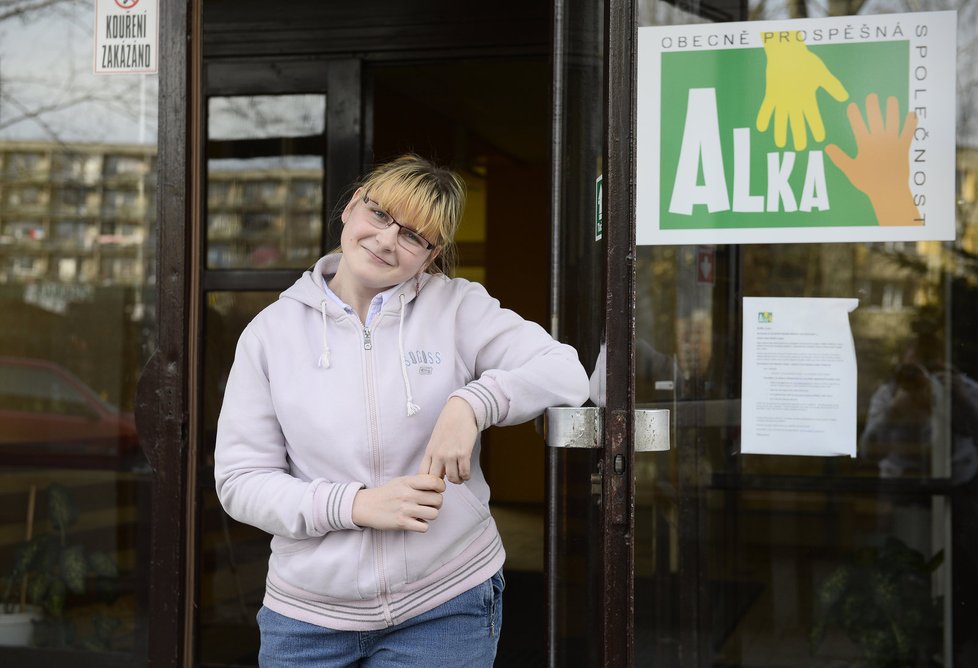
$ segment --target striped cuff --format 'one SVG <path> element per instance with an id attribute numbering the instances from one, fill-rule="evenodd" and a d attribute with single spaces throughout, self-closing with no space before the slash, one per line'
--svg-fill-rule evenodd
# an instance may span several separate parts
<path id="1" fill-rule="evenodd" d="M 344 483 L 330 483 L 324 482 L 319 485 L 314 493 L 313 502 L 316 509 L 316 528 L 324 533 L 331 531 L 346 530 L 360 530 L 361 528 L 352 521 L 352 508 L 355 494 L 365 486 L 360 482 Z"/>
<path id="2" fill-rule="evenodd" d="M 509 406 L 509 401 L 499 385 L 494 379 L 488 376 L 484 376 L 479 379 L 471 382 L 450 395 L 459 397 L 468 402 L 474 411 L 478 427 L 480 432 L 506 418 Z"/>

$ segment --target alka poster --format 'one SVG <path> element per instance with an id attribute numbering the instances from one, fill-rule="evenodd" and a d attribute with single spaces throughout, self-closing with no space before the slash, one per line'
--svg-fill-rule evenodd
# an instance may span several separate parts
<path id="1" fill-rule="evenodd" d="M 954 240 L 956 21 L 955 12 L 920 13 L 640 28 L 638 36 L 637 111 L 637 244 L 707 244 L 943 240 Z"/>

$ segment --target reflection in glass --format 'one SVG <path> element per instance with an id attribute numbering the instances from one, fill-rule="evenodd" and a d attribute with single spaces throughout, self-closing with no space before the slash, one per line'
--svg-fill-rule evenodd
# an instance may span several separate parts
<path id="1" fill-rule="evenodd" d="M 325 130 L 326 100 L 323 94 L 276 96 L 272 95 L 217 97 L 211 97 L 208 101 L 208 135 L 211 140 L 223 140 L 297 137 L 322 134 Z"/>
<path id="2" fill-rule="evenodd" d="M 208 98 L 207 269 L 240 269 L 307 268 L 321 255 L 323 209 L 323 163 L 326 95 L 281 95 L 277 96 L 237 96 Z"/>
<path id="3" fill-rule="evenodd" d="M 320 255 L 322 227 L 322 195 L 323 181 L 322 158 L 288 156 L 274 161 L 267 158 L 247 160 L 211 160 L 208 164 L 208 212 L 207 265 L 209 269 L 252 268 L 305 268 L 312 265 Z"/>
<path id="4" fill-rule="evenodd" d="M 722 246 L 639 247 L 636 260 L 637 402 L 673 408 L 674 448 L 668 453 L 636 456 L 637 664 L 649 657 L 658 665 L 680 665 L 680 657 L 697 657 L 697 665 L 972 665 L 978 656 L 974 610 L 978 605 L 978 425 L 978 346 L 975 341 L 978 288 L 978 227 L 975 104 L 975 4 L 951 3 L 958 8 L 958 65 L 959 115 L 957 163 L 957 239 L 953 242 L 838 243 Z M 858 297 L 860 302 L 850 319 L 858 357 L 856 459 L 745 455 L 739 454 L 742 323 L 740 307 L 743 296 Z M 676 359 L 683 382 L 670 397 L 654 392 L 660 373 L 640 362 L 644 345 Z M 752 18 L 835 14 L 840 3 L 750 3 Z M 671 2 L 639 2 L 640 23 L 691 23 Z M 697 275 L 694 265 L 705 249 L 716 258 L 712 281 Z M 859 4 L 861 14 L 910 9 L 872 0 Z M 948 9 L 947 3 L 923 2 L 915 10 Z"/>
<path id="5" fill-rule="evenodd" d="M 201 514 L 201 565 L 199 643 L 201 660 L 206 663 L 253 665 L 257 663 L 258 632 L 255 618 L 264 594 L 269 546 L 269 534 L 230 519 L 221 507 L 216 495 L 213 482 L 213 454 L 217 421 L 223 397 L 223 392 L 238 339 L 245 326 L 261 309 L 278 299 L 278 292 L 212 292 L 207 295 L 204 340 L 204 465 L 200 474 Z"/>
<path id="6" fill-rule="evenodd" d="M 89 72 L 93 39 L 90 4 L 64 3 L 18 3 L 0 14 L 0 333 L 0 621 L 17 611 L 32 619 L 16 642 L 25 646 L 60 648 L 63 666 L 81 659 L 91 664 L 145 663 L 147 582 L 150 473 L 140 447 L 133 416 L 136 382 L 153 349 L 155 330 L 154 256 L 157 78 L 143 75 L 96 77 Z M 8 648 L 0 643 L 0 665 L 12 665 Z"/>

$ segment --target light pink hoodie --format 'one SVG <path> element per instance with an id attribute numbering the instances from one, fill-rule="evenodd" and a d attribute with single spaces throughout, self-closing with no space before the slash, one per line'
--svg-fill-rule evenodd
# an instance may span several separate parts
<path id="1" fill-rule="evenodd" d="M 433 426 L 446 400 L 454 394 L 469 401 L 481 427 L 525 423 L 550 406 L 578 406 L 588 397 L 588 377 L 574 349 L 554 341 L 542 328 L 503 308 L 477 282 L 426 275 L 401 285 L 367 327 L 324 294 L 324 280 L 336 272 L 339 255 L 323 258 L 249 324 L 239 340 L 218 425 L 215 467 L 217 493 L 229 516 L 273 534 L 264 606 L 292 618 L 339 630 L 372 630 L 394 625 L 433 608 L 484 581 L 502 566 L 505 554 L 488 506 L 489 490 L 479 465 L 479 444 L 473 452 L 471 480 L 459 486 L 448 482 L 441 510 L 426 533 L 364 529 L 355 525 L 350 514 L 357 490 L 380 485 L 395 477 L 416 473 Z"/>

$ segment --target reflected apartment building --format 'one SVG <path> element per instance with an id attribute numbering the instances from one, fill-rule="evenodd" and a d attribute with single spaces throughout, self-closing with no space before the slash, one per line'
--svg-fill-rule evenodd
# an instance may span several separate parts
<path id="1" fill-rule="evenodd" d="M 103 399 L 125 411 L 132 411 L 140 362 L 149 356 L 155 317 L 152 292 L 156 281 L 156 145 L 3 141 L 0 147 L 0 296 L 8 314 L 18 325 L 0 332 L 0 355 L 50 359 L 79 377 Z M 207 246 L 208 267 L 219 269 L 312 265 L 318 254 L 317 238 L 322 225 L 322 168 L 299 165 L 261 167 L 249 162 L 248 167 L 210 167 Z"/>
<path id="2" fill-rule="evenodd" d="M 155 146 L 139 146 L 14 142 L 0 142 L 0 285 L 38 282 L 80 286 L 121 285 L 136 287 L 144 285 L 153 272 L 142 254 L 155 219 L 156 185 Z"/>

